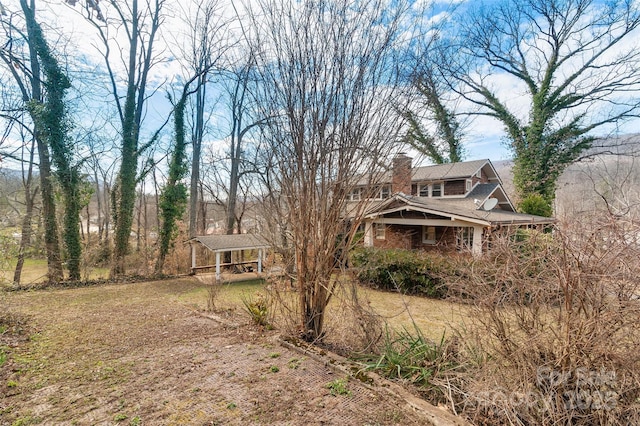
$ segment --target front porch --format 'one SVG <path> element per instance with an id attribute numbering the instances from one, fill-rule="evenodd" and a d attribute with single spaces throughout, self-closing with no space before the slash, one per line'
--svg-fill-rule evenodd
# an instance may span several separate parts
<path id="1" fill-rule="evenodd" d="M 485 235 L 489 232 L 489 228 L 479 225 L 464 223 L 454 223 L 447 221 L 447 226 L 432 220 L 415 221 L 408 223 L 388 218 L 381 218 L 373 221 L 369 221 L 365 223 L 364 245 L 369 247 L 384 248 L 394 248 L 415 250 L 464 251 L 477 255 L 482 254 Z"/>

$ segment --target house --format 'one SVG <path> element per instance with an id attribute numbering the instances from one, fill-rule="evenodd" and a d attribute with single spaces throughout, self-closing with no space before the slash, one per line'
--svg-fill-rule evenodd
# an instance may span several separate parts
<path id="1" fill-rule="evenodd" d="M 502 182 L 490 160 L 487 159 L 412 168 L 412 158 L 400 153 L 394 158 L 391 171 L 377 188 L 364 214 L 364 244 L 371 247 L 434 250 L 468 250 L 476 255 L 485 250 L 493 233 L 519 227 L 542 227 L 553 223 L 555 219 L 514 212 L 515 208 L 502 187 Z M 366 182 L 353 189 L 349 196 L 350 201 L 358 201 L 366 191 Z"/>

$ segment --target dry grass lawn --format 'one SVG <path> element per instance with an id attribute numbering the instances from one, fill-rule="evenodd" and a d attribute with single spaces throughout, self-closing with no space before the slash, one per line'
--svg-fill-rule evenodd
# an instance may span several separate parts
<path id="1" fill-rule="evenodd" d="M 280 345 L 276 334 L 251 325 L 242 308 L 242 294 L 253 294 L 262 287 L 256 283 L 234 284 L 224 287 L 217 304 L 228 309 L 218 312 L 219 322 L 205 317 L 202 310 L 206 303 L 206 286 L 194 278 L 176 280 L 6 293 L 1 296 L 5 311 L 10 311 L 20 326 L 3 333 L 0 351 L 0 424 L 13 425 L 44 424 L 153 425 L 271 424 L 306 425 L 411 425 L 428 424 L 423 415 L 407 409 L 406 402 L 392 397 L 386 392 L 343 377 L 324 364 Z M 432 315 L 424 324 L 444 328 L 450 317 L 446 306 L 437 302 L 408 298 L 410 309 Z M 371 305 L 381 304 L 392 321 L 402 325 L 407 319 L 402 300 L 389 303 L 397 295 L 370 293 Z"/>

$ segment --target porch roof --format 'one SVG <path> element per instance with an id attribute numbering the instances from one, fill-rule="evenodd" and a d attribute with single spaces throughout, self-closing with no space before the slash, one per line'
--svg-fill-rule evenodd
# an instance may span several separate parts
<path id="1" fill-rule="evenodd" d="M 410 196 L 399 193 L 367 211 L 365 218 L 372 219 L 391 213 L 399 211 L 415 211 L 438 215 L 461 221 L 465 221 L 486 226 L 521 224 L 547 224 L 554 223 L 556 219 L 496 209 L 487 211 L 476 207 L 472 199 L 467 198 L 458 200 L 442 198 L 433 198 Z"/>

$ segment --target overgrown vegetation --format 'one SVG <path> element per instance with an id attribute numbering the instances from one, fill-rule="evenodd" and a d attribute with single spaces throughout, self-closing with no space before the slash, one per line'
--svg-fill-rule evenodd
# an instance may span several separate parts
<path id="1" fill-rule="evenodd" d="M 372 370 L 392 379 L 397 379 L 404 383 L 409 383 L 418 387 L 425 392 L 433 391 L 429 397 L 433 400 L 445 401 L 443 395 L 438 395 L 441 390 L 433 380 L 452 379 L 462 367 L 458 351 L 459 342 L 457 338 L 447 339 L 443 335 L 440 341 L 436 342 L 426 338 L 420 329 L 414 324 L 413 330 L 405 328 L 398 330 L 393 330 L 386 328 L 382 345 L 377 354 L 370 354 L 360 358 L 360 362 L 363 362 L 366 370 Z"/>
<path id="2" fill-rule="evenodd" d="M 635 345 L 640 339 L 637 323 L 640 313 L 640 277 L 638 229 L 634 222 L 618 217 L 608 216 L 581 222 L 561 224 L 553 235 L 530 231 L 494 238 L 491 251 L 483 257 L 454 259 L 451 268 L 442 275 L 452 298 L 470 307 L 469 319 L 454 327 L 457 337 L 449 342 L 443 340 L 438 344 L 425 340 L 420 331 L 387 333 L 376 358 L 371 356 L 366 365 L 390 377 L 410 382 L 422 389 L 431 401 L 446 402 L 453 412 L 463 415 L 477 424 L 579 424 L 633 424 L 640 421 L 640 356 Z"/>
<path id="3" fill-rule="evenodd" d="M 254 295 L 242 295 L 242 302 L 246 312 L 248 313 L 252 321 L 257 325 L 269 328 L 271 325 L 271 321 L 270 302 L 267 295 L 263 293 L 257 293 Z"/>
<path id="4" fill-rule="evenodd" d="M 445 257 L 437 255 L 428 255 L 420 252 L 397 249 L 391 250 L 387 249 L 357 248 L 352 254 L 352 263 L 357 269 L 356 277 L 361 284 L 388 291 L 399 291 L 406 294 L 420 295 L 435 298 L 440 298 L 446 295 L 446 286 L 442 278 L 443 272 L 447 268 Z"/>

